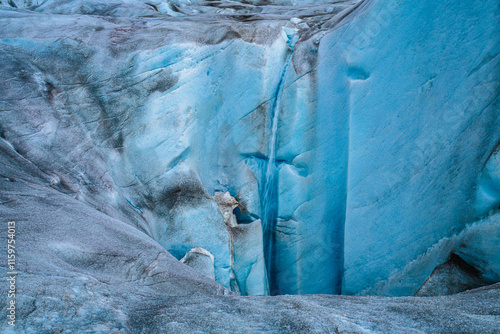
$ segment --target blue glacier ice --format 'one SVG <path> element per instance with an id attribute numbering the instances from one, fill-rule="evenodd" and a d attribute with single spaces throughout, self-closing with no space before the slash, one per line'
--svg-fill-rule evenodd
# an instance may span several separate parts
<path id="1" fill-rule="evenodd" d="M 137 0 L 0 0 L 0 225 L 15 220 L 18 289 L 16 293 L 18 332 L 164 333 L 317 332 L 369 333 L 410 332 L 449 333 L 459 328 L 465 332 L 497 333 L 499 325 L 498 308 L 500 273 L 500 12 L 497 0 L 454 0 L 409 2 L 401 0 L 279 0 L 264 1 Z M 1 321 L 1 332 L 12 332 L 9 324 Z M 7 285 L 0 285 L 0 295 L 7 295 Z M 7 242 L 0 242 L 2 253 L 7 254 Z M 9 268 L 0 264 L 5 279 Z"/>
<path id="2" fill-rule="evenodd" d="M 349 112 L 349 142 L 345 232 L 344 237 L 344 265 L 343 294 L 358 293 L 390 278 L 441 240 L 458 234 L 471 224 L 489 214 L 496 214 L 497 206 L 483 207 L 482 212 L 476 209 L 482 199 L 476 195 L 476 189 L 484 185 L 484 168 L 493 171 L 488 159 L 499 143 L 499 129 L 498 90 L 499 86 L 498 55 L 498 11 L 493 3 L 483 2 L 458 3 L 453 1 L 412 4 L 399 1 L 369 3 L 369 10 L 356 19 L 356 25 L 363 19 L 368 23 L 362 28 L 347 25 L 341 29 L 353 35 L 353 41 L 341 43 L 330 34 L 322 39 L 323 47 L 333 46 L 330 52 L 344 54 L 348 77 L 348 95 L 345 106 Z M 412 294 L 421 278 L 410 272 L 406 272 L 414 281 L 395 288 L 398 294 Z M 494 263 L 499 257 L 493 246 L 490 254 L 480 261 Z M 467 246 L 461 250 L 467 254 Z M 440 261 L 434 258 L 434 266 Z"/>
<path id="3" fill-rule="evenodd" d="M 499 220 L 500 186 L 499 36 L 498 1 L 458 0 L 408 2 L 400 0 L 322 1 L 275 1 L 269 6 L 258 1 L 209 3 L 201 1 L 138 1 L 63 0 L 33 1 L 0 1 L 1 86 L 6 95 L 0 100 L 0 134 L 4 141 L 47 176 L 50 187 L 142 233 L 178 260 L 188 260 L 199 247 L 213 257 L 213 277 L 220 285 L 243 295 L 328 294 L 412 296 L 437 266 L 456 253 L 491 281 L 500 281 L 500 224 Z M 212 278 L 208 254 L 193 266 Z M 60 257 L 71 263 L 82 252 L 79 244 Z"/>

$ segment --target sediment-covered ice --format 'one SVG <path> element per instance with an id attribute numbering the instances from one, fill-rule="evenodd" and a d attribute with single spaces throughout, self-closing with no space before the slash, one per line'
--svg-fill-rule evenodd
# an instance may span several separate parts
<path id="1" fill-rule="evenodd" d="M 497 211 L 500 200 L 498 144 L 500 140 L 498 10 L 496 1 L 422 1 L 414 4 L 400 0 L 235 2 L 173 1 L 0 1 L 0 130 L 1 140 L 0 217 L 18 222 L 21 250 L 19 270 L 27 285 L 19 296 L 28 333 L 44 328 L 40 313 L 55 309 L 47 323 L 58 324 L 62 312 L 75 302 L 77 311 L 97 319 L 103 315 L 90 310 L 96 293 L 105 312 L 113 310 L 115 322 L 90 329 L 99 332 L 123 328 L 144 328 L 129 317 L 137 310 L 126 307 L 129 292 L 138 304 L 158 292 L 154 318 L 174 332 L 197 327 L 170 321 L 163 306 L 172 295 L 229 294 L 229 289 L 241 294 L 371 294 L 393 296 L 413 295 L 437 267 L 455 254 L 479 271 L 488 282 L 500 281 L 500 224 Z M 213 283 L 208 255 L 202 259 L 205 277 L 178 261 L 198 247 L 213 256 Z M 66 302 L 53 286 L 37 292 L 33 289 L 51 279 L 58 284 L 74 280 L 63 292 L 75 298 Z M 432 299 L 438 315 L 441 303 L 497 293 L 496 288 L 469 295 Z M 371 318 L 351 328 L 356 331 L 382 331 L 388 325 Z M 255 326 L 259 329 L 301 330 L 286 312 L 284 324 Z M 472 323 L 499 323 L 493 305 L 483 315 L 466 320 Z M 266 301 L 235 298 L 242 308 L 253 310 Z M 231 302 L 208 299 L 227 313 Z M 297 299 L 297 309 L 309 309 L 306 299 Z M 345 324 L 342 314 L 324 321 Z M 57 305 L 48 307 L 50 294 L 60 298 Z M 329 302 L 323 301 L 311 309 L 330 309 Z M 279 306 L 286 297 L 269 302 Z M 477 311 L 474 303 L 467 312 Z"/>

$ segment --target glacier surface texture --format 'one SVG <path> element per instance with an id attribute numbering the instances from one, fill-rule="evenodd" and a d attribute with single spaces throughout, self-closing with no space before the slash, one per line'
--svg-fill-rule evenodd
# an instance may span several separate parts
<path id="1" fill-rule="evenodd" d="M 201 0 L 0 0 L 0 219 L 7 232 L 7 221 L 16 222 L 17 327 L 0 322 L 6 333 L 188 333 L 192 332 L 229 333 L 277 332 L 290 333 L 448 333 L 452 332 L 493 333 L 500 327 L 500 252 L 500 7 L 497 0 L 460 1 L 342 0 L 205 1 Z M 7 262 L 1 263 L 3 277 L 8 278 Z M 0 294 L 7 297 L 8 284 L 2 284 Z M 0 246 L 7 255 L 6 232 Z"/>

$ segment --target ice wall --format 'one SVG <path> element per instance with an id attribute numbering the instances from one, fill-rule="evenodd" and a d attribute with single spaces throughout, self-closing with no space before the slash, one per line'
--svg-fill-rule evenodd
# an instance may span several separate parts
<path id="1" fill-rule="evenodd" d="M 474 238 L 463 238 L 461 245 L 442 242 L 461 234 L 465 227 L 495 214 L 499 201 L 497 144 L 500 140 L 498 101 L 498 11 L 496 1 L 456 1 L 407 3 L 395 0 L 328 3 L 299 7 L 224 3 L 216 4 L 172 2 L 145 3 L 132 1 L 109 4 L 97 1 L 70 2 L 61 0 L 15 9 L 2 4 L 0 25 L 2 77 L 1 135 L 20 154 L 52 178 L 51 186 L 91 207 L 136 227 L 180 260 L 191 249 L 201 247 L 213 255 L 216 282 L 245 294 L 301 294 L 324 293 L 411 295 L 452 251 L 493 277 L 498 274 L 496 247 L 476 248 Z M 235 213 L 239 226 L 228 225 L 213 196 L 217 192 L 229 192 L 238 203 Z M 493 219 L 487 230 L 498 233 L 497 219 Z"/>
<path id="2" fill-rule="evenodd" d="M 442 238 L 454 235 L 496 206 L 498 196 L 494 195 L 481 212 L 475 209 L 477 201 L 483 201 L 475 193 L 486 161 L 499 141 L 498 85 L 499 81 L 498 7 L 494 2 L 482 1 L 459 2 L 455 1 L 409 3 L 404 1 L 372 1 L 349 23 L 324 37 L 320 49 L 320 61 L 331 63 L 332 57 L 341 61 L 333 67 L 343 67 L 345 103 L 328 109 L 348 114 L 349 141 L 348 157 L 343 294 L 359 293 L 394 274 Z M 399 294 L 413 294 L 418 285 L 407 282 L 407 286 L 399 287 Z M 487 170 L 497 169 L 491 163 L 487 163 Z M 328 80 L 339 82 L 339 75 Z M 487 262 L 497 258 L 494 252 Z M 482 188 L 488 181 L 481 181 Z"/>

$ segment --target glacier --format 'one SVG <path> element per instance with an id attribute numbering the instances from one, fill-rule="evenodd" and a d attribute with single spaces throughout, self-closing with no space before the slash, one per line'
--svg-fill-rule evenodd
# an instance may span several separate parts
<path id="1" fill-rule="evenodd" d="M 148 1 L 136 0 L 0 0 L 0 163 L 0 216 L 3 224 L 14 220 L 18 225 L 19 317 L 26 333 L 84 329 L 93 332 L 192 332 L 210 326 L 207 332 L 304 331 L 328 332 L 330 324 L 340 332 L 387 332 L 392 323 L 396 332 L 449 332 L 453 323 L 461 323 L 472 331 L 493 332 L 500 322 L 495 300 L 499 292 L 498 284 L 451 296 L 421 298 L 409 296 L 445 294 L 454 278 L 439 274 L 462 260 L 477 276 L 472 287 L 500 282 L 500 127 L 499 94 L 500 11 L 496 0 L 406 2 L 401 0 Z M 428 302 L 436 318 L 443 313 L 444 322 L 419 314 Z M 61 321 L 75 311 L 74 328 L 65 328 Z M 372 308 L 383 309 L 393 320 L 380 321 Z M 278 312 L 284 321 L 275 324 L 265 308 Z M 235 308 L 244 316 L 236 322 L 232 314 Z M 294 308 L 307 312 L 295 320 Z M 365 303 L 367 318 L 356 306 Z M 471 315 L 457 320 L 457 311 Z M 195 321 L 197 309 L 207 310 Z M 267 319 L 260 323 L 251 312 Z M 464 299 L 469 306 L 453 304 Z M 219 316 L 228 323 L 216 323 Z"/>

